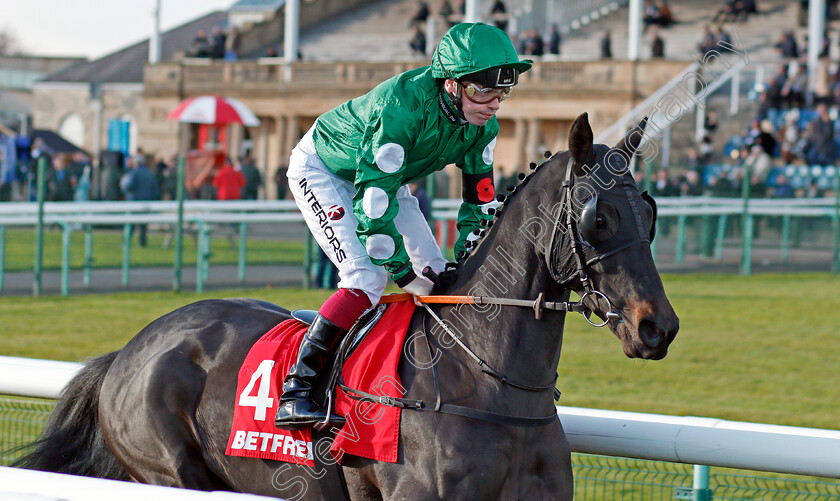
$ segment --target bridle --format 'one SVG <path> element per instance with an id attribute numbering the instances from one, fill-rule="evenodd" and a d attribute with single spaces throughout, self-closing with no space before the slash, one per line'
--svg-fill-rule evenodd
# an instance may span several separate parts
<path id="1" fill-rule="evenodd" d="M 581 312 L 588 323 L 596 327 L 606 326 L 610 319 L 620 318 L 619 313 L 612 310 L 613 306 L 608 297 L 602 292 L 594 289 L 586 271 L 586 261 L 583 254 L 583 245 L 594 248 L 581 234 L 594 234 L 597 205 L 597 194 L 592 196 L 583 207 L 579 218 L 588 228 L 583 232 L 573 218 L 572 191 L 574 178 L 573 173 L 574 159 L 570 156 L 566 169 L 565 178 L 563 182 L 560 206 L 561 214 L 555 220 L 554 226 L 545 249 L 546 265 L 553 279 L 557 282 L 563 284 L 576 278 L 581 282 L 584 292 L 581 296 L 580 303 L 590 296 L 602 298 L 608 305 L 605 315 L 606 319 L 600 323 L 596 323 L 591 320 L 592 310 L 584 306 Z M 576 277 L 568 278 L 557 273 L 553 265 L 553 259 L 554 243 L 563 227 L 560 225 L 565 225 L 576 267 Z"/>

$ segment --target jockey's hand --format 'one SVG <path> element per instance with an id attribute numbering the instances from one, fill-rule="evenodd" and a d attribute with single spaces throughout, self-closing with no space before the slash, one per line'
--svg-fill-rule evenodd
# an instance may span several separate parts
<path id="1" fill-rule="evenodd" d="M 445 270 L 439 273 L 435 273 L 428 265 L 423 271 L 423 275 L 431 280 L 434 284 L 432 295 L 439 295 L 444 293 L 454 284 L 457 279 L 457 264 L 453 263 L 447 263 Z"/>
<path id="2" fill-rule="evenodd" d="M 413 280 L 401 287 L 406 292 L 418 296 L 423 296 L 430 295 L 434 284 L 426 278 L 418 276 L 416 276 Z"/>

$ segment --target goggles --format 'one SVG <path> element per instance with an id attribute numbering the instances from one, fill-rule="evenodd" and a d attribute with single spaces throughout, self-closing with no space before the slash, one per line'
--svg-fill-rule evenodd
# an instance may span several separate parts
<path id="1" fill-rule="evenodd" d="M 478 104 L 486 104 L 497 98 L 498 98 L 500 102 L 509 98 L 512 91 L 512 87 L 489 87 L 483 88 L 474 83 L 460 82 L 463 89 L 463 95 L 469 100 Z"/>

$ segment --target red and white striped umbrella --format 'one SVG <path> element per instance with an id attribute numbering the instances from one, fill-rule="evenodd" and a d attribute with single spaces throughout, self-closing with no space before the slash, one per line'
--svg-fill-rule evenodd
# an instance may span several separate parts
<path id="1" fill-rule="evenodd" d="M 246 126 L 256 126 L 260 123 L 256 115 L 238 100 L 227 97 L 207 95 L 186 99 L 173 111 L 167 115 L 168 119 L 177 120 L 181 122 L 219 125 L 231 123 L 241 123 Z"/>

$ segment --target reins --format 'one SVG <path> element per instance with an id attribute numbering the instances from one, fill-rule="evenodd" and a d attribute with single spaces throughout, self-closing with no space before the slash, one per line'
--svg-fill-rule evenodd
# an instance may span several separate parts
<path id="1" fill-rule="evenodd" d="M 530 300 L 475 296 L 446 295 L 432 296 L 419 296 L 415 298 L 415 302 L 421 305 L 430 304 L 441 304 L 458 305 L 462 304 L 479 305 L 496 305 L 526 307 L 533 309 L 537 320 L 541 319 L 543 310 L 565 311 L 570 312 L 586 313 L 589 309 L 579 302 L 559 302 L 545 301 L 544 294 L 540 293 L 536 299 Z M 380 299 L 380 304 L 404 301 L 413 297 L 410 293 L 385 295 Z"/>

